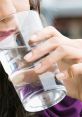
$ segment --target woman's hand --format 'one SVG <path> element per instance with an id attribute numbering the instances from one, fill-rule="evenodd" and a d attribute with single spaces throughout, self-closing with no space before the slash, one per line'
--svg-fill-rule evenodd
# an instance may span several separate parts
<path id="1" fill-rule="evenodd" d="M 46 71 L 52 66 L 54 65 L 52 64 L 58 63 L 58 64 L 60 71 L 64 73 L 68 79 L 64 80 L 65 81 L 65 85 L 67 89 L 69 95 L 76 98 L 80 98 L 79 97 L 74 95 L 77 95 L 79 93 L 79 85 L 82 83 L 76 82 L 77 81 L 78 81 L 77 77 L 75 76 L 74 77 L 74 79 L 70 78 L 67 77 L 70 76 L 69 73 L 70 70 L 72 65 L 75 64 L 80 63 L 82 59 L 82 43 L 81 45 L 82 41 L 80 39 L 78 40 L 74 39 L 72 40 L 64 36 L 60 33 L 54 28 L 50 26 L 45 28 L 40 32 L 35 35 L 31 38 L 30 43 L 32 45 L 37 45 L 32 51 L 32 52 L 28 54 L 24 57 L 27 62 L 30 62 L 35 61 L 40 58 L 43 57 L 42 61 L 41 59 L 41 64 L 37 64 L 39 65 L 34 68 L 34 69 L 36 73 L 40 74 Z M 77 94 L 73 94 L 73 93 L 77 93 Z M 68 73 L 68 75 L 65 74 Z M 75 73 L 73 73 L 74 75 L 75 75 Z M 75 85 L 75 82 L 77 83 Z M 40 43 L 39 45 L 37 44 Z M 77 91 L 76 89 L 77 87 Z M 71 93 L 70 91 L 71 89 Z M 48 54 L 49 53 L 51 54 Z M 48 56 L 45 56 L 46 55 Z M 68 85 L 69 84 L 71 85 Z"/>
<path id="2" fill-rule="evenodd" d="M 68 65 L 71 65 L 78 62 L 79 61 L 81 61 L 82 57 L 82 46 L 81 42 L 74 40 L 72 40 L 64 36 L 58 32 L 55 28 L 51 27 L 48 27 L 42 30 L 42 32 L 36 34 L 38 35 L 33 36 L 30 41 L 31 44 L 36 44 L 42 42 L 44 42 L 40 44 L 35 48 L 33 48 L 32 52 L 26 55 L 25 58 L 27 62 L 35 61 L 36 60 L 40 58 L 49 53 L 51 53 L 47 56 L 43 58 L 45 59 L 42 59 L 41 64 L 42 65 L 38 65 L 36 69 L 35 67 L 35 71 L 38 73 L 41 73 L 46 71 L 49 67 L 61 60 L 63 64 L 59 64 L 61 65 L 60 66 L 62 65 L 62 70 L 66 69 L 65 70 L 70 66 Z"/>
<path id="3" fill-rule="evenodd" d="M 67 72 L 67 73 L 64 74 L 65 76 L 64 75 L 65 79 L 63 77 L 63 81 L 65 86 L 67 90 L 68 95 L 74 98 L 78 99 L 82 101 L 82 63 L 77 63 L 79 64 L 75 64 L 71 66 Z M 61 76 L 57 79 L 61 79 L 62 81 L 62 77 Z"/>

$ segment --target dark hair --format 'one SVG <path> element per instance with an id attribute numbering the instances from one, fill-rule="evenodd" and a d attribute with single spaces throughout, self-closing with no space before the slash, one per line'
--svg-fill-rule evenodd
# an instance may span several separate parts
<path id="1" fill-rule="evenodd" d="M 8 79 L 8 76 L 5 72 L 1 63 L 0 64 L 0 117 L 33 117 L 31 116 L 35 117 L 37 116 L 33 113 L 29 113 L 24 110 L 23 105 L 22 105 L 20 100 L 12 84 Z M 30 2 L 30 9 L 33 10 L 39 10 L 39 0 L 29 0 Z"/>
<path id="2" fill-rule="evenodd" d="M 1 64 L 0 62 L 0 117 L 12 117 L 13 114 L 13 117 L 16 117 L 17 113 L 19 116 L 17 117 L 24 117 L 19 115 L 19 114 L 23 115 L 24 114 L 24 110 L 23 109 L 22 104 L 21 104 L 17 94 L 12 84 L 8 79 L 8 76 L 5 72 Z M 20 113 L 18 113 L 19 109 L 21 110 Z"/>
<path id="3" fill-rule="evenodd" d="M 40 0 L 29 0 L 30 4 L 30 9 L 33 10 L 37 10 L 40 14 Z"/>

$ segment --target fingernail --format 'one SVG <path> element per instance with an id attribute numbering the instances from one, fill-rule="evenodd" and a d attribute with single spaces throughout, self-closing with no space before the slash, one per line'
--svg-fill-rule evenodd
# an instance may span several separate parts
<path id="1" fill-rule="evenodd" d="M 24 58 L 26 61 L 30 61 L 30 60 L 32 57 L 32 52 L 28 53 L 28 54 L 24 56 Z"/>
<path id="2" fill-rule="evenodd" d="M 65 73 L 58 73 L 57 75 L 56 73 L 56 78 L 60 80 L 66 79 L 65 75 L 63 74 Z"/>
<path id="3" fill-rule="evenodd" d="M 32 35 L 30 40 L 32 41 L 36 41 L 37 37 L 37 35 L 33 35 L 33 37 Z"/>

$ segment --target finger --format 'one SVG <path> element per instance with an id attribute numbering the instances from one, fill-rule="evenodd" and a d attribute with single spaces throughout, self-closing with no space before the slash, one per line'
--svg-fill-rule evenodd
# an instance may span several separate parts
<path id="1" fill-rule="evenodd" d="M 60 48 L 62 49 L 60 50 L 67 51 L 65 52 L 69 53 L 70 57 L 69 55 L 70 58 L 75 57 L 75 56 L 79 58 L 81 56 L 82 56 L 81 52 L 82 54 L 81 50 L 80 52 L 78 52 L 79 48 L 76 47 L 75 49 L 75 45 L 73 48 L 72 45 L 70 47 L 70 40 L 67 41 L 69 43 L 66 43 L 66 38 L 65 40 L 60 40 L 60 38 L 56 37 L 54 37 L 49 39 L 48 40 L 41 44 L 36 47 L 34 48 L 36 49 L 33 49 L 32 53 L 27 54 L 25 57 L 25 58 L 28 62 L 31 61 L 37 60 L 39 58 L 43 56 L 53 50 L 56 49 L 57 46 L 62 46 Z M 68 59 L 68 56 L 67 57 Z"/>
<path id="2" fill-rule="evenodd" d="M 50 38 L 52 39 L 46 41 L 43 43 L 32 49 L 32 52 L 27 54 L 24 58 L 27 62 L 35 61 L 36 60 L 40 58 L 49 53 L 57 48 L 58 45 L 59 47 L 59 44 L 58 39 L 57 39 L 53 37 L 54 38 Z"/>
<path id="3" fill-rule="evenodd" d="M 61 80 L 63 79 L 61 78 L 65 79 L 63 78 L 67 79 L 68 77 L 68 81 L 70 79 L 74 80 L 73 79 L 77 77 L 78 78 L 77 76 L 82 75 L 82 63 L 77 63 L 79 64 L 74 64 L 71 66 L 66 70 L 62 72 L 64 76 L 62 77 L 62 75 L 60 74 L 57 75 L 57 77 L 60 81 Z"/>
<path id="4" fill-rule="evenodd" d="M 29 42 L 31 43 L 35 43 L 41 41 L 46 40 L 54 36 L 57 36 L 61 34 L 53 27 L 51 26 L 48 27 L 44 28 L 42 31 L 32 36 Z"/>
<path id="5" fill-rule="evenodd" d="M 40 73 L 38 74 L 46 72 L 48 69 L 48 68 L 52 66 L 56 63 L 58 63 L 56 62 L 65 56 L 65 53 L 63 52 L 59 52 L 61 51 L 60 48 L 58 48 L 54 51 L 56 52 L 53 52 L 42 60 L 40 64 L 41 64 L 40 67 L 38 67 L 39 65 L 35 67 L 35 72 Z"/>
<path id="6" fill-rule="evenodd" d="M 71 70 L 74 75 L 78 75 L 82 74 L 82 63 L 77 63 L 79 64 L 75 64 L 71 66 L 70 70 L 70 72 Z"/>
<path id="7" fill-rule="evenodd" d="M 78 56 L 82 58 L 81 50 L 78 49 L 65 46 L 61 47 L 56 48 L 56 50 L 52 52 L 52 53 L 42 60 L 41 65 L 42 66 L 38 69 L 35 68 L 35 71 L 38 73 L 42 73 L 46 71 L 47 71 L 47 69 L 55 63 L 57 63 L 59 60 L 64 59 L 69 59 L 71 62 L 71 59 L 77 58 Z M 69 62 L 68 65 L 70 65 Z M 75 61 L 74 62 L 75 64 Z"/>

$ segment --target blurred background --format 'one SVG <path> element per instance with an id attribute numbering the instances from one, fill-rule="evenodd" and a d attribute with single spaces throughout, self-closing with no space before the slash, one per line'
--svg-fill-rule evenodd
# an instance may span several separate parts
<path id="1" fill-rule="evenodd" d="M 46 22 L 47 20 L 47 25 L 53 25 L 55 27 L 64 35 L 71 38 L 82 38 L 82 0 L 41 0 L 41 13 L 43 17 L 44 15 Z"/>

